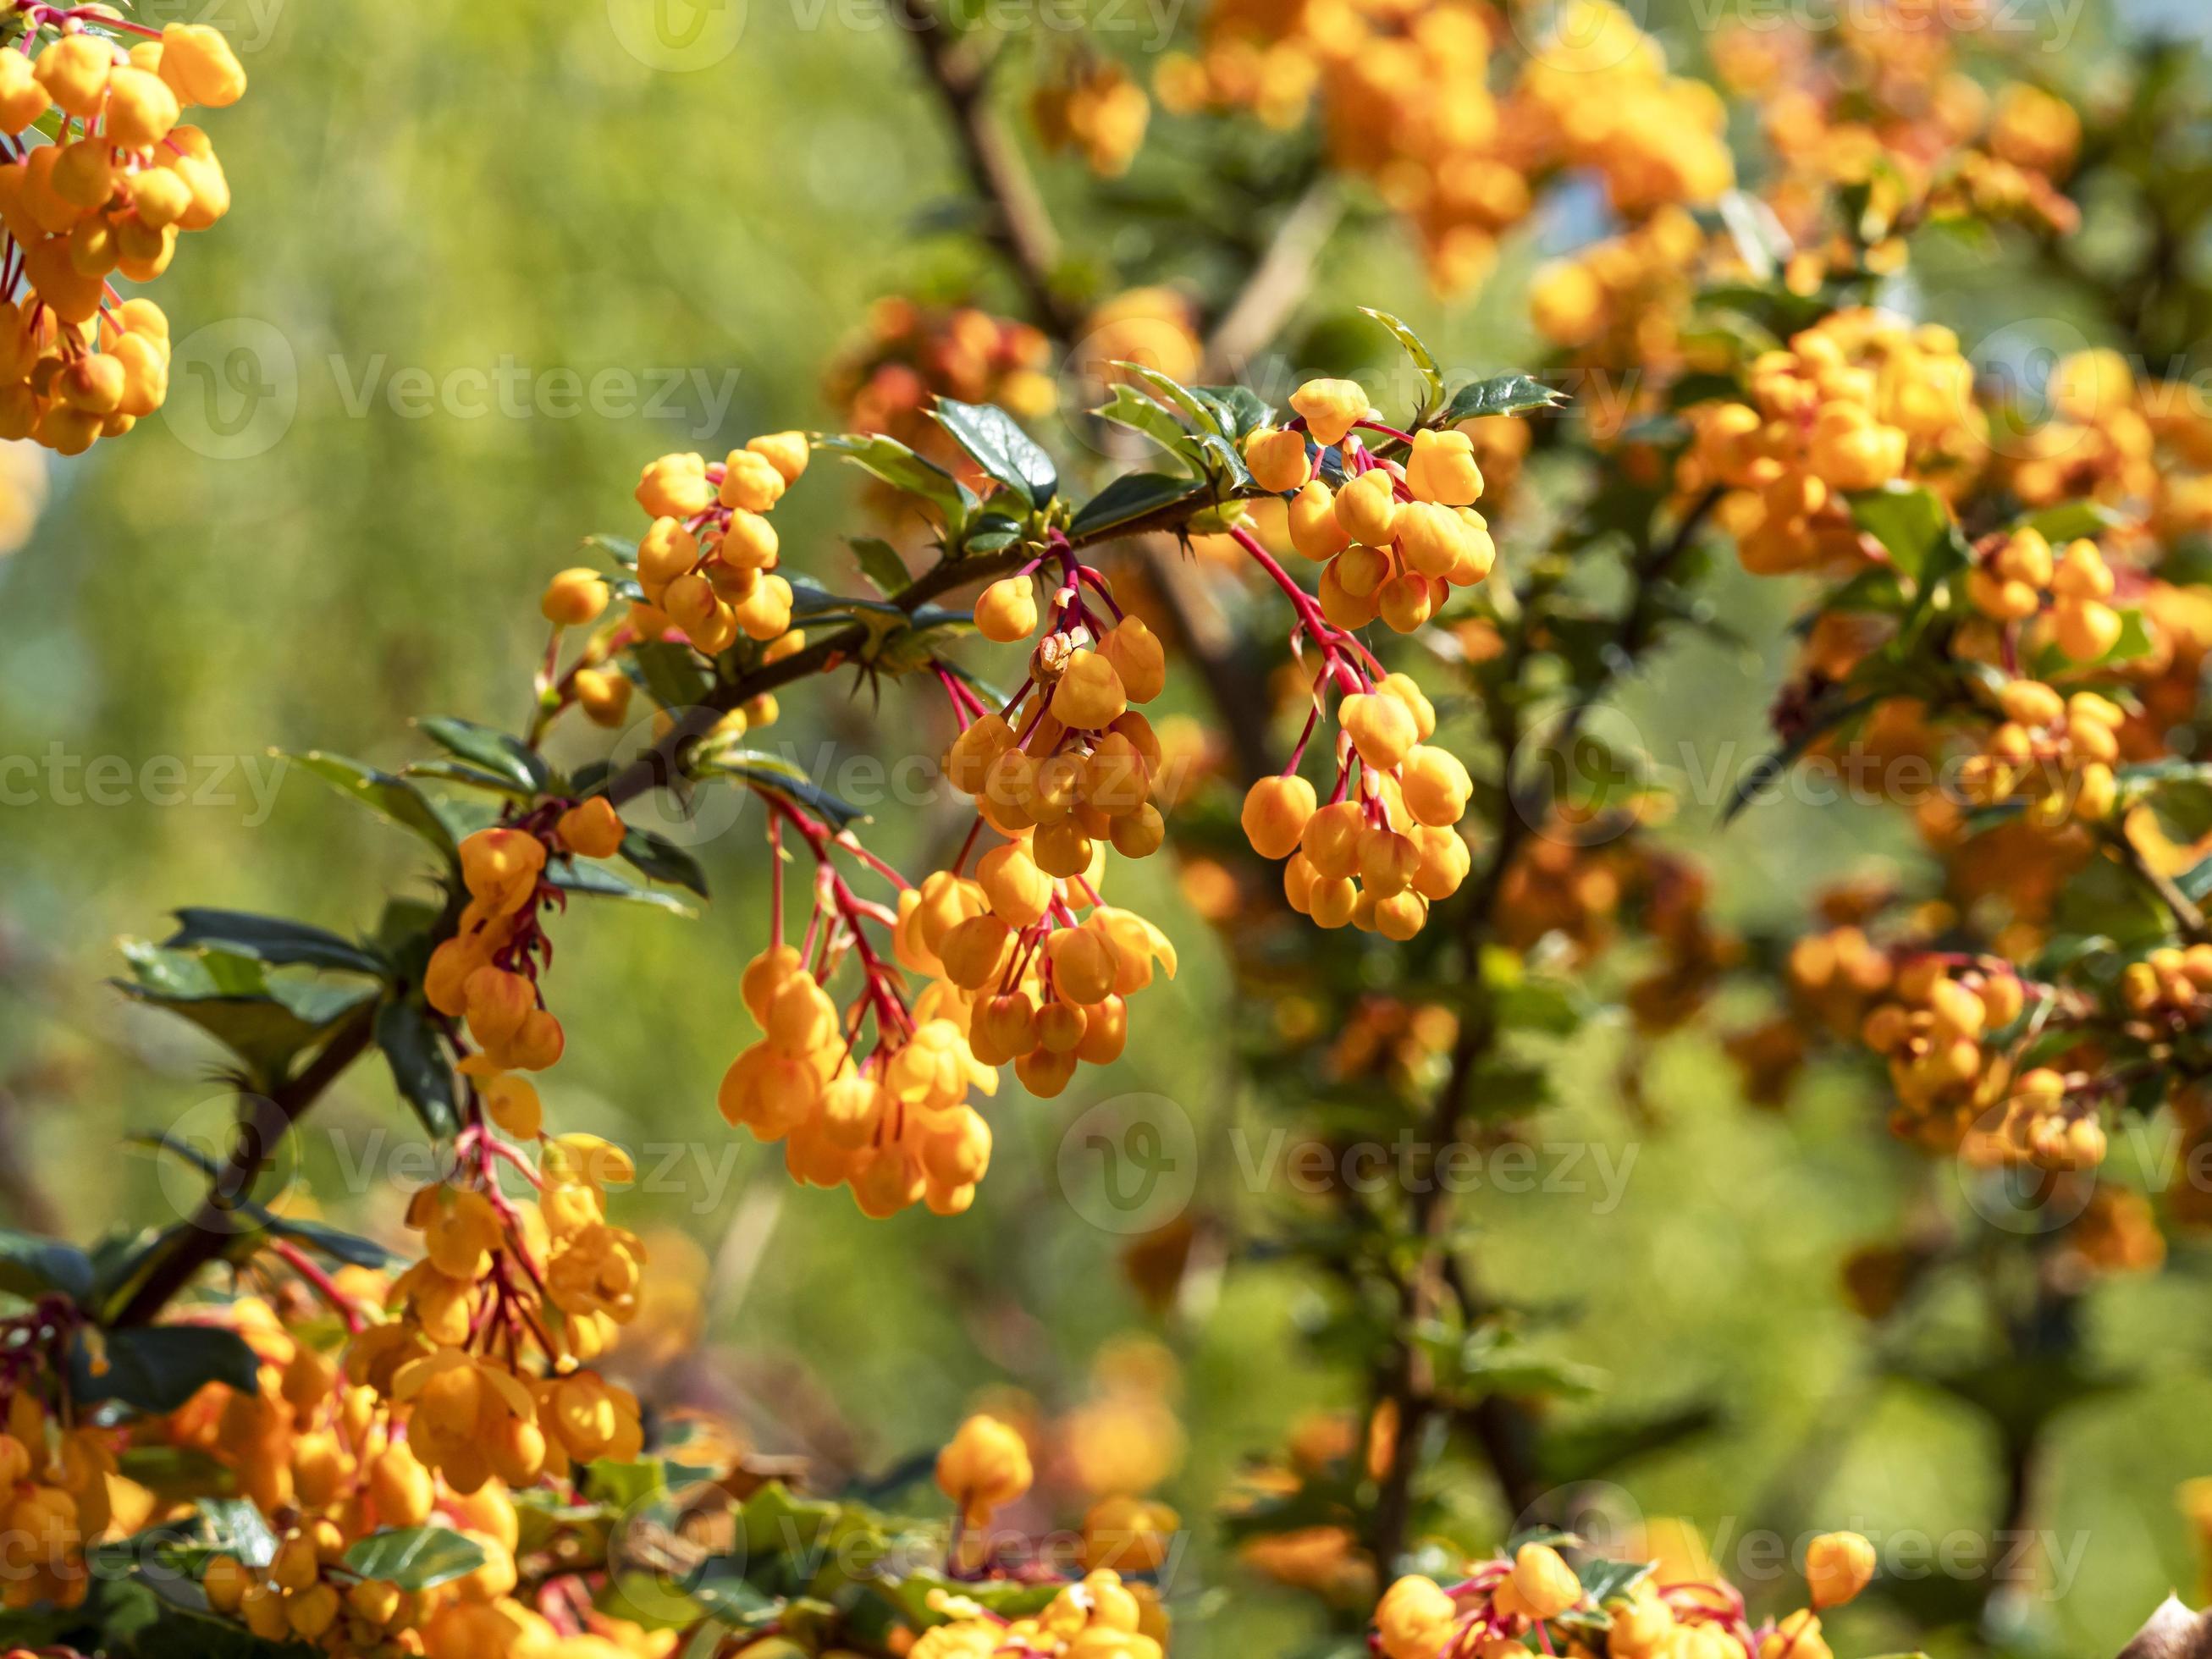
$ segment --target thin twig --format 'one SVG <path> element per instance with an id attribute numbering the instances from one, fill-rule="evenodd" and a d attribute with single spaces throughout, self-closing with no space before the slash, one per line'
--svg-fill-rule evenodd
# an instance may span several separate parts
<path id="1" fill-rule="evenodd" d="M 914 44 L 918 60 L 948 112 L 975 195 L 992 215 L 986 235 L 1000 250 L 1033 312 L 1057 334 L 1067 338 L 1079 324 L 1079 313 L 1054 289 L 1052 278 L 1060 261 L 1060 243 L 1048 211 L 1012 137 L 989 104 L 987 66 L 963 46 L 959 31 L 925 0 L 899 0 L 904 29 Z"/>

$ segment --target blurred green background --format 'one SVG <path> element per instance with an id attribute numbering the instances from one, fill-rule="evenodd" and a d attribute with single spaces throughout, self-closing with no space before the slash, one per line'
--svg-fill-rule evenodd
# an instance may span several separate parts
<path id="1" fill-rule="evenodd" d="M 295 771 L 266 799 L 270 750 L 322 746 L 391 766 L 422 752 L 407 720 L 438 712 L 519 724 L 542 635 L 534 595 L 589 531 L 634 532 L 636 469 L 665 449 L 719 451 L 759 430 L 831 424 L 821 372 L 880 294 L 996 280 L 941 207 L 959 188 L 953 155 L 902 33 L 872 6 L 752 3 L 735 47 L 716 56 L 728 14 L 702 13 L 702 68 L 658 69 L 634 52 L 643 0 L 557 8 L 496 0 L 399 13 L 347 0 L 217 0 L 253 81 L 246 101 L 210 119 L 236 204 L 157 287 L 179 345 L 170 411 L 52 475 L 53 501 L 27 545 L 0 566 L 0 755 L 14 763 L 0 819 L 0 1057 L 17 1208 L 43 1202 L 76 1237 L 173 1212 L 156 1165 L 118 1143 L 128 1130 L 210 1120 L 214 1052 L 108 990 L 116 935 L 160 935 L 169 906 L 216 903 L 362 930 L 418 867 L 412 844 Z M 756 1442 L 882 1470 L 939 1443 L 980 1389 L 1012 1383 L 1057 1412 L 1087 1398 L 1092 1360 L 1116 1333 L 1152 1328 L 1180 1356 L 1187 1455 L 1164 1492 L 1199 1524 L 1186 1589 L 1228 1586 L 1229 1603 L 1187 1595 L 1179 1652 L 1285 1651 L 1309 1626 L 1306 1603 L 1238 1572 L 1203 1522 L 1241 1461 L 1274 1450 L 1301 1410 L 1357 1404 L 1357 1384 L 1301 1357 L 1317 1292 L 1288 1268 L 1241 1263 L 1154 1322 L 1124 1280 L 1121 1245 L 1062 1202 L 1054 1172 L 1063 1127 L 1096 1101 L 1144 1091 L 1177 1102 L 1208 1150 L 1198 1202 L 1231 1225 L 1267 1208 L 1220 1150 L 1228 1127 L 1255 1122 L 1224 1030 L 1228 990 L 1216 950 L 1158 860 L 1122 890 L 1182 947 L 1182 978 L 1137 1000 L 1127 1057 L 1049 1103 L 1000 1093 L 994 1170 L 966 1218 L 865 1223 L 843 1194 L 787 1190 L 779 1155 L 724 1128 L 712 1104 L 720 1072 L 751 1034 L 735 988 L 765 928 L 757 812 L 697 846 L 719 896 L 700 919 L 580 903 L 560 927 L 551 997 L 572 1040 L 544 1090 L 556 1122 L 678 1149 L 674 1189 L 632 1200 L 629 1218 L 697 1242 L 710 1345 L 683 1386 L 734 1407 Z M 1978 1528 L 1999 1501 L 1979 1423 L 1929 1391 L 1866 1385 L 1866 1335 L 1835 1288 L 1845 1252 L 1894 1230 L 1934 1176 L 1882 1133 L 1880 1097 L 1863 1078 L 1820 1075 L 1785 1118 L 1747 1109 L 1715 1039 L 1693 1032 L 1664 1042 L 1644 1071 L 1649 1120 L 1620 1109 L 1617 1031 L 1562 1055 L 1565 1102 L 1535 1138 L 1636 1149 L 1618 1208 L 1565 1193 L 1473 1200 L 1488 1281 L 1519 1299 L 1574 1301 L 1583 1316 L 1546 1342 L 1612 1374 L 1613 1406 L 1716 1400 L 1723 1426 L 1635 1469 L 1634 1501 L 1725 1536 L 1803 1482 L 1807 1513 L 1882 1534 Z M 2045 1521 L 2079 1555 L 2063 1598 L 2036 1609 L 2064 1652 L 2112 1652 L 2166 1589 L 2197 1576 L 2173 1485 L 2212 1466 L 2203 1257 L 2182 1246 L 2161 1278 L 2113 1282 L 2093 1303 L 2095 1360 L 2139 1381 L 2062 1419 Z M 1398 235 L 1368 220 L 1338 240 L 1299 325 L 1336 325 L 1356 302 L 1399 310 L 1455 365 L 1493 370 L 1531 358 L 1516 297 L 1536 234 L 1516 241 L 1485 293 L 1442 306 Z M 1723 831 L 1693 807 L 1675 834 L 1717 863 L 1728 921 L 1788 927 L 1814 884 L 1911 845 L 1885 814 L 1778 804 Z M 1699 643 L 1671 650 L 1627 704 L 1655 752 L 1684 737 L 1755 754 L 1782 664 L 1787 596 L 1735 578 L 1719 592 L 1749 651 Z M 331 1211 L 389 1231 L 392 1192 L 346 1176 L 409 1131 L 382 1075 L 363 1066 L 319 1114 L 304 1173 Z M 857 479 L 821 463 L 777 516 L 789 564 L 834 583 L 848 579 Z M 892 688 L 881 720 L 837 686 L 787 697 L 775 740 L 861 749 L 940 716 Z M 1043 165 L 1071 241 L 1097 263 L 1172 268 L 1174 252 L 1139 230 L 1085 231 L 1074 163 Z M 951 811 L 884 811 L 875 836 L 893 857 L 936 845 Z M 1988 270 L 1970 269 L 1932 311 L 1971 319 Z M 162 757 L 225 799 L 180 804 Z M 1860 1626 L 1857 1651 L 1911 1644 L 1911 1632 Z"/>

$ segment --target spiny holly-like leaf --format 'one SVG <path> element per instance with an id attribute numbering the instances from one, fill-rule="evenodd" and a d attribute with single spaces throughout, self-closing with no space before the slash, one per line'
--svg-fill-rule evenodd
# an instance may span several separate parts
<path id="1" fill-rule="evenodd" d="M 206 1325 L 176 1325 L 81 1331 L 71 1350 L 71 1395 L 80 1402 L 114 1400 L 151 1413 L 163 1413 L 177 1409 L 209 1382 L 220 1382 L 246 1395 L 257 1392 L 259 1360 L 252 1350 L 234 1331 Z"/>
<path id="2" fill-rule="evenodd" d="M 1376 309 L 1362 307 L 1361 311 L 1389 331 L 1412 360 L 1423 384 L 1423 394 L 1416 417 L 1417 422 L 1444 401 L 1444 387 L 1442 374 L 1434 356 L 1415 331 L 1399 318 Z"/>
<path id="3" fill-rule="evenodd" d="M 384 977 L 388 969 L 377 955 L 328 931 L 301 922 L 216 908 L 190 907 L 174 912 L 180 927 L 164 944 L 164 949 L 184 951 L 210 945 L 272 965 L 302 965 Z"/>
<path id="4" fill-rule="evenodd" d="M 684 887 L 703 898 L 708 896 L 706 878 L 699 864 L 690 854 L 657 833 L 631 826 L 625 834 L 617 855 L 648 878 Z"/>
<path id="5" fill-rule="evenodd" d="M 9 1229 L 0 1229 L 0 1291 L 30 1300 L 49 1293 L 60 1293 L 81 1303 L 89 1297 L 95 1280 L 92 1261 L 83 1251 L 59 1241 Z"/>
<path id="6" fill-rule="evenodd" d="M 1034 507 L 1042 507 L 1053 499 L 1057 489 L 1057 471 L 1052 458 L 1024 433 L 1011 415 L 994 405 L 968 404 L 939 396 L 930 412 L 984 471 Z"/>
<path id="7" fill-rule="evenodd" d="M 1143 435 L 1182 459 L 1188 433 L 1170 410 L 1125 383 L 1115 383 L 1111 388 L 1108 403 L 1091 411 L 1102 418 Z"/>
<path id="8" fill-rule="evenodd" d="M 977 501 L 974 495 L 947 472 L 895 439 L 877 433 L 873 434 L 837 434 L 818 438 L 815 447 L 842 454 L 882 481 L 906 493 L 918 496 L 938 509 L 948 539 L 956 539 Z"/>
<path id="9" fill-rule="evenodd" d="M 890 544 L 878 538 L 848 538 L 864 577 L 888 600 L 908 585 L 912 578 L 902 558 Z"/>
<path id="10" fill-rule="evenodd" d="M 515 737 L 471 721 L 450 716 L 433 716 L 418 721 L 422 732 L 457 757 L 524 788 L 541 790 L 547 787 L 548 775 L 544 761 Z"/>
<path id="11" fill-rule="evenodd" d="M 392 1072 L 395 1085 L 434 1139 L 450 1139 L 459 1129 L 459 1112 L 453 1076 L 446 1052 L 423 1007 L 411 1000 L 386 1002 L 378 1012 L 374 1036 Z"/>
<path id="12" fill-rule="evenodd" d="M 365 1577 L 392 1583 L 406 1590 L 422 1590 L 465 1576 L 483 1565 L 486 1558 L 480 1545 L 447 1526 L 382 1529 L 355 1542 L 344 1552 L 344 1565 Z"/>
<path id="13" fill-rule="evenodd" d="M 2008 527 L 2014 530 L 2034 529 L 2056 546 L 2083 537 L 2094 538 L 2126 522 L 2124 516 L 2102 503 L 2086 500 L 2062 503 L 2022 515 Z"/>
<path id="14" fill-rule="evenodd" d="M 420 836 L 452 860 L 458 858 L 456 842 L 429 803 L 410 782 L 340 755 L 311 750 L 289 757 L 380 816 Z"/>
<path id="15" fill-rule="evenodd" d="M 601 532 L 583 537 L 580 545 L 583 550 L 602 553 L 624 568 L 635 568 L 638 557 L 638 544 L 634 540 Z"/>
<path id="16" fill-rule="evenodd" d="M 544 877 L 548 884 L 565 892 L 587 896 L 618 898 L 657 908 L 689 918 L 697 915 L 692 908 L 669 893 L 631 883 L 601 864 L 556 860 L 548 864 Z"/>
<path id="17" fill-rule="evenodd" d="M 1254 390 L 1240 385 L 1224 386 L 1200 386 L 1189 388 L 1193 394 L 1219 410 L 1226 435 L 1240 445 L 1251 432 L 1271 422 L 1274 411 Z"/>
<path id="18" fill-rule="evenodd" d="M 1109 483 L 1076 514 L 1068 532 L 1077 538 L 1094 536 L 1183 501 L 1195 501 L 1205 495 L 1204 488 L 1191 479 L 1156 472 L 1139 472 L 1123 475 Z"/>
<path id="19" fill-rule="evenodd" d="M 323 1039 L 343 1018 L 377 993 L 356 984 L 333 985 L 311 979 L 271 979 L 266 964 L 254 957 L 206 948 L 191 951 L 168 950 L 142 940 L 126 940 L 122 947 L 134 979 L 116 983 L 133 1000 L 162 1007 L 193 1023 L 232 1049 L 264 1085 L 283 1079 L 294 1056 Z"/>
<path id="20" fill-rule="evenodd" d="M 1473 418 L 1504 415 L 1519 415 L 1565 404 L 1565 395 L 1524 374 L 1510 374 L 1463 385 L 1452 394 L 1442 414 L 1442 423 L 1449 425 Z"/>
<path id="21" fill-rule="evenodd" d="M 712 691 L 712 682 L 707 671 L 690 647 L 668 641 L 652 641 L 635 646 L 622 657 L 627 674 L 664 709 L 682 710 L 703 704 Z"/>

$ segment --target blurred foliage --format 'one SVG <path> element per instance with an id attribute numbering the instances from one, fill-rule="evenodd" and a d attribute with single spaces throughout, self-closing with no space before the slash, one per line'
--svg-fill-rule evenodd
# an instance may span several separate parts
<path id="1" fill-rule="evenodd" d="M 421 11 L 222 0 L 255 86 L 222 133 L 237 206 L 164 280 L 179 358 L 171 416 L 56 474 L 53 505 L 0 579 L 0 1087 L 14 1174 L 79 1239 L 123 1220 L 163 1221 L 195 1191 L 122 1143 L 134 1130 L 220 1126 L 208 1049 L 105 989 L 114 935 L 152 933 L 180 901 L 298 915 L 353 933 L 412 849 L 294 769 L 270 799 L 270 750 L 325 747 L 392 764 L 410 712 L 512 713 L 542 641 L 524 595 L 590 530 L 617 520 L 642 456 L 832 421 L 819 376 L 880 294 L 992 292 L 1000 280 L 959 230 L 957 168 L 897 27 L 872 7 L 750 5 L 737 50 L 692 73 L 658 72 L 623 49 L 615 25 L 632 0 L 562 9 L 500 0 Z M 675 1387 L 734 1407 L 759 1444 L 878 1473 L 935 1443 L 980 1388 L 1015 1385 L 1057 1410 L 1083 1401 L 1101 1346 L 1151 1318 L 1121 1271 L 1123 1244 L 1060 1201 L 1054 1167 L 1063 1127 L 1099 1099 L 1161 1093 L 1190 1114 L 1205 1153 L 1200 1207 L 1232 1216 L 1255 1202 L 1226 1137 L 1255 1115 L 1218 1014 L 1230 995 L 1203 927 L 1173 902 L 1164 860 L 1131 884 L 1185 952 L 1178 994 L 1151 1000 L 1120 1066 L 1059 1103 L 1000 1111 L 995 1173 L 963 1221 L 866 1222 L 842 1197 L 787 1189 L 779 1153 L 726 1131 L 710 1103 L 744 1022 L 734 986 L 765 925 L 750 819 L 695 846 L 719 896 L 698 922 L 633 907 L 580 907 L 563 931 L 562 1000 L 575 1042 L 548 1091 L 564 1123 L 670 1150 L 624 1216 L 694 1241 L 704 1329 Z M 1996 1504 L 1981 1420 L 1941 1389 L 1880 1376 L 1886 1362 L 1836 1290 L 1846 1253 L 1906 1218 L 1937 1172 L 1879 1137 L 1865 1081 L 1822 1074 L 1788 1118 L 1747 1109 L 1715 1040 L 1690 1031 L 1646 1054 L 1602 1030 L 1557 1054 L 1560 1103 L 1538 1138 L 1636 1160 L 1616 1206 L 1574 1191 L 1473 1198 L 1489 1280 L 1522 1305 L 1578 1309 L 1574 1357 L 1609 1374 L 1609 1412 L 1713 1400 L 1719 1426 L 1633 1467 L 1643 1511 L 1694 1517 L 1712 1538 L 1812 1513 L 1871 1534 L 1972 1532 Z M 2086 1359 L 2140 1383 L 2064 1415 L 2049 1468 L 2049 1521 L 2072 1577 L 2052 1629 L 2059 1650 L 2112 1651 L 2162 1591 L 2195 1572 L 2172 1484 L 2212 1465 L 2212 1380 L 2199 1331 L 2206 1255 L 2184 1244 L 2164 1277 L 2116 1280 L 2090 1304 Z M 1162 1493 L 1194 1516 L 1304 1409 L 1357 1403 L 1293 1355 L 1321 1307 L 1299 1276 L 1259 1261 L 1187 1293 L 1158 1326 L 1181 1358 L 1188 1455 Z M 1915 858 L 1893 822 L 1868 810 L 1783 802 L 1721 829 L 1715 809 L 1686 811 L 1671 839 L 1727 866 L 1724 919 L 1747 928 L 1793 915 L 1806 889 L 1870 857 Z M 1781 654 L 1706 638 L 1673 647 L 1624 704 L 1648 750 L 1759 748 Z M 380 1077 L 363 1073 L 324 1109 L 301 1152 L 306 1179 L 331 1216 L 373 1228 L 397 1140 Z M 1291 354 L 1303 366 L 1351 367 L 1389 349 L 1352 331 L 1353 299 L 1419 289 L 1418 261 L 1384 225 L 1364 223 L 1337 241 Z M 1539 222 L 1472 299 L 1404 308 L 1448 363 L 1490 368 L 1533 357 L 1517 283 L 1559 224 Z M 1235 1620 L 1182 1608 L 1179 1654 L 1289 1650 L 1310 1616 L 1297 1597 L 1252 1587 L 1201 1526 L 1188 1582 L 1239 1584 Z M 241 328 L 295 412 L 266 449 L 234 459 L 203 453 Z M 1149 228 L 1135 190 L 1071 239 L 1131 275 L 1208 277 L 1207 257 Z M 783 512 L 787 564 L 842 580 L 853 556 L 830 532 L 858 478 L 801 494 Z M 1956 246 L 1924 273 L 1929 314 L 1972 326 L 2016 253 Z M 871 746 L 870 705 L 793 701 L 775 738 L 805 758 Z M 1745 638 L 1781 641 L 1787 612 L 1773 588 L 1730 576 L 1723 591 Z M 886 814 L 890 856 L 946 829 Z M 1911 1634 L 1837 1621 L 1867 1651 Z M 1641 1107 L 1624 1110 L 1616 1067 L 1633 1053 Z"/>

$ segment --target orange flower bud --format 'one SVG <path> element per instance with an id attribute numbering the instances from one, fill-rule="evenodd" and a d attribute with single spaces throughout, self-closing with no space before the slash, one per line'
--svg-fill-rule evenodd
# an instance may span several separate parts
<path id="1" fill-rule="evenodd" d="M 1302 776 L 1291 775 L 1259 780 L 1248 791 L 1241 814 L 1242 829 L 1253 847 L 1263 858 L 1278 859 L 1288 856 L 1297 847 L 1316 809 L 1316 793 L 1311 783 Z"/>
<path id="2" fill-rule="evenodd" d="M 564 811 L 556 822 L 556 835 L 568 849 L 582 856 L 602 859 L 613 856 L 622 846 L 627 829 L 610 802 L 604 796 L 594 796 Z"/>
<path id="3" fill-rule="evenodd" d="M 1262 427 L 1254 431 L 1245 441 L 1243 456 L 1255 481 L 1262 489 L 1279 494 L 1302 489 L 1313 476 L 1304 434 L 1297 431 Z"/>

